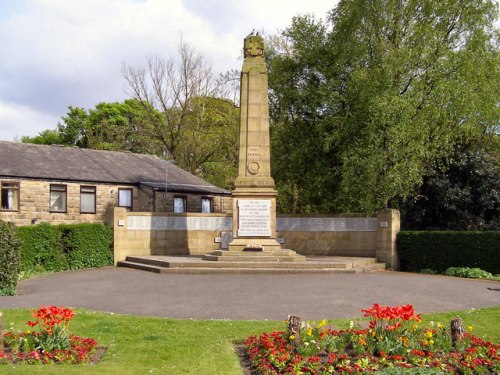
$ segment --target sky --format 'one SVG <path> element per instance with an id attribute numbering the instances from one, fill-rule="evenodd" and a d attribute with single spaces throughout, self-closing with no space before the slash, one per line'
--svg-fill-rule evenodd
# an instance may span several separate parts
<path id="1" fill-rule="evenodd" d="M 311 14 L 323 20 L 338 0 L 87 0 L 0 0 L 0 140 L 13 141 L 25 136 L 33 136 L 46 129 L 55 129 L 62 116 L 66 114 L 69 105 L 89 109 L 101 102 L 121 102 L 127 98 L 125 80 L 121 74 L 122 65 L 145 66 L 149 55 L 175 60 L 180 39 L 194 48 L 212 65 L 214 72 L 219 73 L 241 68 L 243 39 L 254 29 L 270 34 L 274 34 L 290 25 L 293 16 L 300 14 Z"/>

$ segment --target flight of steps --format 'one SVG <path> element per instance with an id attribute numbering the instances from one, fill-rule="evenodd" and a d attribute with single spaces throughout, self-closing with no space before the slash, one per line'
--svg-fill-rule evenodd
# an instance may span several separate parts
<path id="1" fill-rule="evenodd" d="M 128 256 L 125 261 L 118 262 L 117 266 L 138 269 L 158 273 L 203 274 L 324 274 L 347 273 L 358 273 L 385 270 L 385 264 L 377 262 L 375 258 L 355 257 L 316 257 L 298 258 L 291 260 L 286 258 L 286 254 L 282 256 L 259 254 L 238 255 L 237 259 L 229 252 L 223 250 L 223 254 L 212 260 L 207 260 L 207 254 L 203 257 L 189 256 Z"/>

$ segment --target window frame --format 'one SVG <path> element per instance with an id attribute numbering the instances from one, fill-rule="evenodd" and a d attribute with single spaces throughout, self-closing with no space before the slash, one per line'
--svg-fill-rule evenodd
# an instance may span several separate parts
<path id="1" fill-rule="evenodd" d="M 88 185 L 80 185 L 80 214 L 96 214 L 96 208 L 97 192 L 97 188 L 96 186 Z M 93 211 L 83 211 L 82 208 L 82 195 L 84 194 L 89 195 L 93 194 L 94 200 Z M 82 191 L 85 189 L 90 189 L 94 190 L 92 192 L 88 191 Z"/>
<path id="2" fill-rule="evenodd" d="M 68 197 L 68 192 L 67 185 L 65 184 L 50 184 L 49 193 L 49 212 L 52 213 L 67 213 Z M 65 197 L 64 202 L 64 210 L 53 210 L 52 207 L 51 203 L 52 199 L 52 194 L 53 190 L 55 192 L 63 192 Z M 62 189 L 56 189 L 54 188 L 59 187 L 64 188 Z"/>
<path id="3" fill-rule="evenodd" d="M 16 181 L 4 180 L 0 182 L 0 211 L 9 212 L 19 212 L 20 210 L 20 181 Z M 3 208 L 3 205 L 1 197 L 2 193 L 4 189 L 4 186 L 6 186 L 5 189 L 13 190 L 17 192 L 17 207 L 15 208 Z"/>
<path id="4" fill-rule="evenodd" d="M 118 198 L 117 196 L 118 202 L 118 207 L 126 208 L 128 211 L 132 211 L 133 205 L 133 188 L 118 188 Z M 130 193 L 130 206 L 121 205 L 120 202 L 120 192 L 123 191 L 129 191 Z"/>
<path id="5" fill-rule="evenodd" d="M 173 207 L 172 211 L 175 213 L 187 213 L 187 200 L 186 196 L 183 196 L 177 195 L 173 197 Z M 183 211 L 175 211 L 175 203 L 176 199 L 182 199 L 183 203 Z"/>
<path id="6" fill-rule="evenodd" d="M 214 213 L 214 199 L 213 197 L 203 196 L 201 198 L 201 212 L 204 213 Z M 203 209 L 203 201 L 205 200 L 209 201 L 210 205 L 209 212 L 204 212 Z"/>

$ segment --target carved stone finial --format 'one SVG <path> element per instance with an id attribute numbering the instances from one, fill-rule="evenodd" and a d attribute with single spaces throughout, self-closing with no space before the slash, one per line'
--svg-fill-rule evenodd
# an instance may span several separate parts
<path id="1" fill-rule="evenodd" d="M 257 35 L 252 35 L 255 33 L 253 32 L 244 39 L 244 58 L 253 57 L 264 57 L 264 45 L 263 38 L 257 32 Z"/>

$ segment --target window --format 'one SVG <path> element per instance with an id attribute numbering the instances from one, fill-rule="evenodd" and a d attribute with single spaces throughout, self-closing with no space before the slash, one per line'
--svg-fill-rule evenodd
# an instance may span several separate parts
<path id="1" fill-rule="evenodd" d="M 127 210 L 132 210 L 133 189 L 118 189 L 118 206 L 121 207 L 127 208 Z"/>
<path id="2" fill-rule="evenodd" d="M 19 182 L 1 182 L 1 192 L 0 201 L 2 210 L 10 210 L 15 211 L 19 210 Z"/>
<path id="3" fill-rule="evenodd" d="M 186 212 L 186 198 L 184 197 L 174 197 L 173 206 L 174 209 L 174 213 L 181 213 Z"/>
<path id="4" fill-rule="evenodd" d="M 211 198 L 203 197 L 201 201 L 202 214 L 203 213 L 212 213 L 213 211 L 213 199 Z"/>
<path id="5" fill-rule="evenodd" d="M 50 184 L 50 193 L 49 212 L 67 212 L 67 185 L 60 185 Z"/>
<path id="6" fill-rule="evenodd" d="M 80 213 L 96 213 L 96 186 L 80 186 Z"/>

